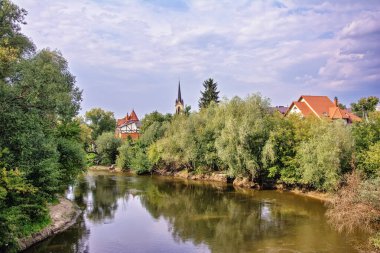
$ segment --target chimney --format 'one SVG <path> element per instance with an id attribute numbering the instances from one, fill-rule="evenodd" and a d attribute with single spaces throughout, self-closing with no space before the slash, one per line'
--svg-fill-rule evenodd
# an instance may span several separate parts
<path id="1" fill-rule="evenodd" d="M 334 103 L 337 108 L 339 104 L 338 102 L 338 98 L 336 96 L 334 99 Z"/>

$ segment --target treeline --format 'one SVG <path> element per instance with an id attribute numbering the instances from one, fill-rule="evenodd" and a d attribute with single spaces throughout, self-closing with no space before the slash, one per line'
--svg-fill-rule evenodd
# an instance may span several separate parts
<path id="1" fill-rule="evenodd" d="M 25 23 L 24 18 L 27 12 L 7 0 L 1 0 L 0 5 L 0 252 L 13 252 L 17 250 L 17 240 L 41 229 L 50 223 L 50 219 L 47 207 L 48 202 L 55 202 L 59 196 L 84 168 L 85 164 L 85 153 L 82 145 L 80 122 L 74 119 L 80 108 L 81 92 L 75 85 L 75 79 L 69 72 L 67 62 L 59 52 L 46 49 L 37 51 L 32 41 L 20 32 L 20 25 Z"/>
<path id="2" fill-rule="evenodd" d="M 379 225 L 380 173 L 380 113 L 374 111 L 374 106 L 367 111 L 366 120 L 349 125 L 342 121 L 323 120 L 312 117 L 302 118 L 297 115 L 284 116 L 271 108 L 269 100 L 257 94 L 242 99 L 238 97 L 218 103 L 212 102 L 198 112 L 171 116 L 154 112 L 145 116 L 142 122 L 142 137 L 134 142 L 130 140 L 122 141 L 114 137 L 114 133 L 103 133 L 96 141 L 101 161 L 107 161 L 127 170 L 132 170 L 139 174 L 160 171 L 177 171 L 185 169 L 192 173 L 223 172 L 234 178 L 245 177 L 259 185 L 267 185 L 282 184 L 289 187 L 299 187 L 310 190 L 328 191 L 338 194 L 340 200 L 334 203 L 330 218 L 342 225 L 341 229 L 349 229 L 349 227 L 364 228 L 359 222 L 356 227 L 352 224 L 346 226 L 337 218 L 340 210 L 345 210 L 349 203 L 353 209 L 357 205 L 365 205 L 373 216 L 363 215 L 362 220 L 368 224 L 365 229 L 376 231 Z M 355 198 L 344 202 L 343 189 L 347 191 L 353 175 L 360 180 L 355 187 Z M 349 216 L 355 212 L 348 211 L 345 215 Z M 345 202 L 345 207 L 341 206 Z"/>
<path id="3" fill-rule="evenodd" d="M 116 163 L 120 168 L 136 170 L 139 174 L 157 169 L 178 170 L 187 169 L 196 173 L 205 173 L 213 171 L 222 171 L 233 177 L 249 177 L 252 181 L 260 183 L 281 183 L 325 191 L 334 191 L 340 188 L 344 175 L 356 169 L 369 178 L 376 176 L 378 170 L 375 155 L 379 149 L 380 132 L 380 117 L 378 112 L 370 113 L 368 120 L 348 126 L 342 121 L 321 120 L 311 117 L 304 119 L 296 115 L 285 117 L 271 108 L 269 100 L 258 95 L 252 95 L 244 99 L 236 97 L 231 100 L 225 100 L 218 104 L 213 103 L 197 112 L 186 115 L 163 115 L 157 112 L 146 115 L 142 122 L 142 137 L 135 142 L 128 140 L 123 142 L 110 133 L 103 133 L 96 141 L 99 155 L 108 163 Z"/>

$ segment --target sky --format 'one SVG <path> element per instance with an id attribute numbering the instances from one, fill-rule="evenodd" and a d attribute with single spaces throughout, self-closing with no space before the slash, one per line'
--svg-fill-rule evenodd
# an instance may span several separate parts
<path id="1" fill-rule="evenodd" d="M 19 6 L 27 10 L 26 24 L 21 31 L 31 38 L 39 49 L 47 48 L 60 51 L 68 61 L 70 71 L 76 78 L 77 84 L 83 91 L 82 113 L 94 107 L 98 107 L 114 112 L 117 119 L 134 109 L 140 118 L 145 114 L 157 110 L 163 113 L 173 113 L 179 79 L 185 104 L 191 106 L 193 111 L 198 109 L 198 102 L 203 81 L 211 77 L 217 82 L 221 97 L 231 98 L 235 96 L 245 97 L 249 94 L 259 93 L 271 99 L 272 105 L 289 105 L 301 95 L 326 95 L 333 99 L 336 95 L 341 103 L 348 105 L 365 96 L 380 96 L 380 1 L 334 0 L 327 1 L 309 0 L 152 0 L 12 0 Z"/>

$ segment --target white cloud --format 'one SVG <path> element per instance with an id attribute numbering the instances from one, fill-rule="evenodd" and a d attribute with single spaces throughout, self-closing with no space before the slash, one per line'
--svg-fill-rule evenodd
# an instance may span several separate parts
<path id="1" fill-rule="evenodd" d="M 222 95 L 230 97 L 258 91 L 271 98 L 274 103 L 288 104 L 301 93 L 335 95 L 346 90 L 368 90 L 368 95 L 379 95 L 379 87 L 373 84 L 379 81 L 380 66 L 379 57 L 379 12 L 380 4 L 375 1 L 355 1 L 339 4 L 334 1 L 313 2 L 292 0 L 280 1 L 205 1 L 201 0 L 172 2 L 153 1 L 149 2 L 115 0 L 111 1 L 79 0 L 55 1 L 14 0 L 29 11 L 28 25 L 22 30 L 34 40 L 39 48 L 48 47 L 61 50 L 78 78 L 78 85 L 85 90 L 84 110 L 97 106 L 108 108 L 120 116 L 133 107 L 142 114 L 153 110 L 172 111 L 178 77 L 182 79 L 185 100 L 196 108 L 202 81 L 211 76 L 218 81 Z M 357 99 L 356 95 L 349 94 L 351 101 Z"/>

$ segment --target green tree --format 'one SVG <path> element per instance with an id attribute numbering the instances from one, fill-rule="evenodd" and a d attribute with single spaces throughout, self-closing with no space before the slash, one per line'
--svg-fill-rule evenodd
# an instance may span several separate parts
<path id="1" fill-rule="evenodd" d="M 0 252 L 15 252 L 18 246 L 16 240 L 33 232 L 37 232 L 41 228 L 49 223 L 50 219 L 48 215 L 47 209 L 44 204 L 44 201 L 38 193 L 38 189 L 29 183 L 27 181 L 24 175 L 18 170 L 11 170 L 1 169 L 0 172 Z"/>
<path id="2" fill-rule="evenodd" d="M 201 97 L 199 101 L 199 108 L 205 108 L 209 106 L 212 101 L 216 103 L 219 103 L 219 91 L 217 91 L 217 84 L 211 77 L 203 82 L 204 91 L 202 92 L 201 90 Z"/>
<path id="3" fill-rule="evenodd" d="M 36 53 L 33 45 L 20 31 L 20 25 L 24 24 L 25 10 L 21 9 L 7 0 L 0 1 L 0 137 L 0 164 L 3 169 L 0 180 L 0 252 L 11 252 L 16 250 L 14 243 L 19 238 L 39 230 L 50 222 L 47 212 L 46 202 L 56 198 L 67 186 L 69 182 L 81 171 L 82 165 L 83 151 L 80 142 L 80 127 L 73 119 L 78 113 L 80 106 L 82 92 L 75 84 L 75 79 L 68 69 L 68 63 L 58 51 L 42 50 Z"/>
<path id="4" fill-rule="evenodd" d="M 216 146 L 218 155 L 222 162 L 226 164 L 228 168 L 228 173 L 232 176 L 248 176 L 253 180 L 261 180 L 264 167 L 262 161 L 262 151 L 268 138 L 271 126 L 269 103 L 268 99 L 263 98 L 259 95 L 251 95 L 245 100 L 238 98 L 232 99 L 228 104 L 222 105 L 224 108 L 225 125 L 216 141 Z"/>
<path id="5" fill-rule="evenodd" d="M 337 190 L 343 175 L 351 170 L 351 166 L 350 166 L 353 149 L 353 141 L 351 135 L 350 129 L 343 126 L 343 123 L 335 121 L 334 123 L 321 121 L 313 127 L 311 137 L 300 144 L 297 148 L 297 158 L 299 165 L 299 169 L 301 176 L 301 183 L 311 186 L 319 190 L 328 191 L 332 191 Z"/>
<path id="6" fill-rule="evenodd" d="M 367 120 L 368 120 L 368 113 L 376 110 L 376 106 L 379 102 L 379 98 L 374 96 L 370 96 L 366 98 L 365 97 L 361 98 L 357 103 L 352 103 L 351 106 L 353 111 L 359 115 Z"/>
<path id="7" fill-rule="evenodd" d="M 116 158 L 118 154 L 118 149 L 121 145 L 122 143 L 121 139 L 115 137 L 113 132 L 106 132 L 101 135 L 100 135 L 96 141 L 97 149 L 97 151 L 99 155 L 101 160 L 101 164 L 106 165 L 114 164 L 116 160 Z"/>
<path id="8" fill-rule="evenodd" d="M 94 108 L 85 113 L 85 119 L 88 125 L 91 129 L 92 131 L 91 135 L 93 140 L 96 140 L 99 136 L 105 132 L 108 132 L 115 131 L 116 123 L 116 121 L 113 112 L 107 111 L 102 110 L 104 109 L 98 108 Z"/>
<path id="9" fill-rule="evenodd" d="M 34 53 L 35 48 L 33 44 L 27 37 L 20 33 L 21 25 L 26 23 L 24 18 L 27 13 L 24 9 L 20 8 L 8 0 L 2 0 L 0 3 L 0 79 L 2 80 L 9 75 L 12 67 L 22 56 L 29 54 Z"/>
<path id="10" fill-rule="evenodd" d="M 376 147 L 380 141 L 380 112 L 376 112 L 369 113 L 368 119 L 369 120 L 355 123 L 352 128 L 352 136 L 355 142 L 355 166 L 364 173 L 366 177 L 372 177 L 377 176 L 373 173 L 377 170 L 372 164 L 373 164 L 375 157 L 371 157 L 374 153 L 369 151 L 376 149 Z"/>

